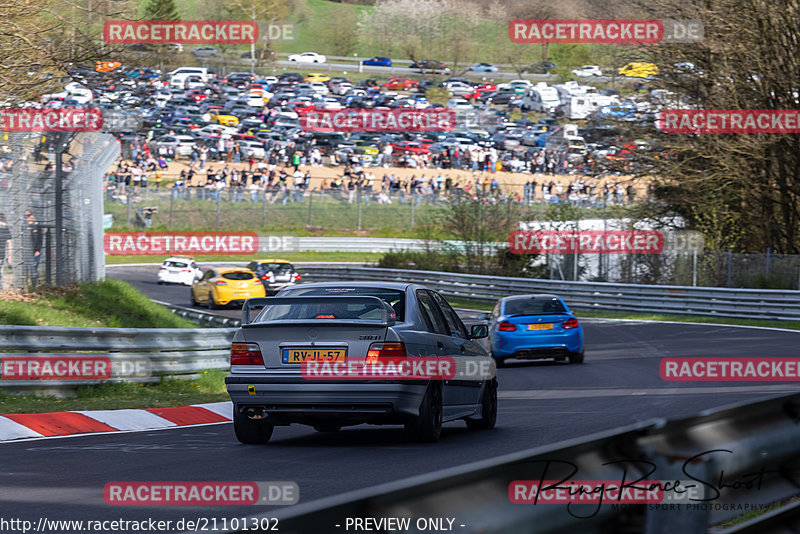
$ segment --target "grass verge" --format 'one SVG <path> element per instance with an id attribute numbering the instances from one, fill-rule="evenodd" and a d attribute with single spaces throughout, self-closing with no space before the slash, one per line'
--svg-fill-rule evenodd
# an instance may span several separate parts
<path id="1" fill-rule="evenodd" d="M 165 308 L 155 303 L 140 293 L 131 285 L 121 281 L 108 279 L 102 282 L 67 286 L 58 288 L 42 287 L 35 292 L 14 293 L 10 292 L 0 293 L 0 324 L 12 325 L 136 328 L 197 328 L 196 324 L 175 315 Z"/>
<path id="2" fill-rule="evenodd" d="M 180 406 L 229 400 L 224 383 L 227 372 L 218 370 L 204 371 L 196 380 L 167 379 L 151 384 L 123 383 L 109 383 L 79 388 L 75 398 L 58 398 L 50 396 L 18 395 L 5 394 L 0 389 L 0 414 L 27 413 L 41 413 L 80 410 L 96 410 Z"/>
<path id="3" fill-rule="evenodd" d="M 654 321 L 691 322 L 712 324 L 780 328 L 796 330 L 800 330 L 800 322 L 796 321 L 762 320 L 755 320 L 719 317 L 704 317 L 646 313 L 587 311 L 576 309 L 575 313 L 580 318 L 601 318 Z M 448 297 L 448 301 L 455 307 L 489 311 L 493 308 L 494 303 L 483 302 L 460 298 L 452 298 Z"/>

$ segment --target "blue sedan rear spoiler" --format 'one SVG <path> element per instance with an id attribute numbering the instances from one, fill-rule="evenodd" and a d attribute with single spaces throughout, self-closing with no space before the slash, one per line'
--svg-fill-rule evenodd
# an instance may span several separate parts
<path id="1" fill-rule="evenodd" d="M 288 322 L 292 324 L 341 324 L 354 323 L 388 327 L 394 325 L 396 321 L 396 315 L 394 309 L 387 303 L 378 297 L 372 296 L 338 296 L 317 295 L 313 296 L 296 296 L 262 297 L 253 298 L 246 300 L 242 308 L 242 326 L 251 325 L 250 308 L 286 304 L 314 303 L 322 300 L 345 304 L 368 304 L 377 305 L 381 310 L 381 318 L 379 322 L 360 319 L 298 319 L 273 321 L 276 323 L 281 322 Z"/>

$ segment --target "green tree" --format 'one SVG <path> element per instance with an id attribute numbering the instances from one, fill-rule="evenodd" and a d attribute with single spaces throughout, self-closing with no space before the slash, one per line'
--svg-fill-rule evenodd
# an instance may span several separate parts
<path id="1" fill-rule="evenodd" d="M 180 19 L 180 17 L 174 0 L 149 0 L 144 9 L 144 19 L 149 20 L 167 20 L 172 21 Z"/>

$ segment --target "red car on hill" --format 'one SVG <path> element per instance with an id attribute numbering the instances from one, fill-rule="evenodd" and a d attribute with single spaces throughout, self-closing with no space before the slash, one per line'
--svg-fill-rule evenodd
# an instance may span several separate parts
<path id="1" fill-rule="evenodd" d="M 487 92 L 496 91 L 497 89 L 495 84 L 487 83 L 482 83 L 475 87 L 472 93 L 465 95 L 463 98 L 476 100 L 483 94 Z"/>
<path id="2" fill-rule="evenodd" d="M 381 87 L 391 91 L 405 90 L 409 90 L 413 88 L 419 84 L 419 82 L 405 77 L 392 77 L 386 82 L 381 85 Z"/>

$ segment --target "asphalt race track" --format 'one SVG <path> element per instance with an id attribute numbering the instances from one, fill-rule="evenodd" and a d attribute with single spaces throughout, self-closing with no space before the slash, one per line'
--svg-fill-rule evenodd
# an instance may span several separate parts
<path id="1" fill-rule="evenodd" d="M 796 355 L 799 332 L 718 326 L 601 321 L 583 320 L 586 339 L 586 363 L 582 365 L 549 362 L 513 363 L 498 372 L 500 400 L 497 427 L 492 431 L 468 432 L 462 422 L 447 424 L 441 441 L 435 444 L 406 443 L 399 427 L 350 427 L 336 433 L 319 433 L 307 426 L 277 427 L 269 446 L 248 446 L 237 443 L 231 424 L 144 432 L 82 436 L 0 444 L 3 467 L 0 479 L 0 514 L 37 522 L 41 518 L 66 520 L 162 519 L 244 517 L 270 510 L 264 507 L 110 506 L 103 501 L 103 486 L 109 481 L 204 481 L 295 481 L 299 486 L 301 503 L 353 490 L 622 426 L 653 417 L 689 415 L 708 408 L 797 390 L 796 385 L 777 383 L 663 382 L 659 377 L 659 361 L 661 357 L 738 356 L 784 357 Z M 157 286 L 154 267 L 109 268 L 109 276 L 129 281 L 150 297 L 189 307 L 187 286 Z M 239 310 L 228 310 L 229 315 L 239 317 Z"/>

